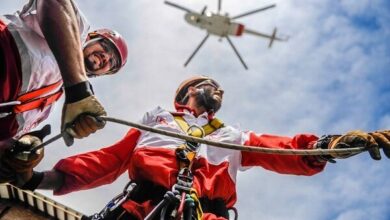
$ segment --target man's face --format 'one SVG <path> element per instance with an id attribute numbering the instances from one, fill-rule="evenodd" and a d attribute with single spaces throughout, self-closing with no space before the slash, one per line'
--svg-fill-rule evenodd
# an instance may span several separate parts
<path id="1" fill-rule="evenodd" d="M 196 103 L 198 107 L 203 107 L 207 113 L 211 111 L 215 113 L 216 112 L 220 109 L 222 102 L 223 90 L 217 89 L 215 87 L 208 85 L 203 85 L 196 88 L 196 91 L 194 95 L 195 97 Z"/>
<path id="2" fill-rule="evenodd" d="M 102 40 L 95 41 L 87 44 L 87 45 L 83 50 L 85 66 L 86 66 L 88 76 L 95 76 L 104 75 L 108 73 L 113 70 L 118 69 L 120 65 L 119 62 L 120 58 L 113 48 L 112 44 L 107 40 L 102 39 Z"/>

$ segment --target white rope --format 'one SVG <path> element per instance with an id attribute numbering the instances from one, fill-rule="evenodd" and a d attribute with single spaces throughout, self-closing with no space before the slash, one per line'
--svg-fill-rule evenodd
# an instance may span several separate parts
<path id="1" fill-rule="evenodd" d="M 220 142 L 213 141 L 195 137 L 177 133 L 163 130 L 136 123 L 115 118 L 106 116 L 97 117 L 103 120 L 133 127 L 142 130 L 160 134 L 163 135 L 177 138 L 192 142 L 195 142 L 205 144 L 212 146 L 221 148 L 251 152 L 270 154 L 289 155 L 328 155 L 330 154 L 335 155 L 356 154 L 368 150 L 363 147 L 350 148 L 338 149 L 312 149 L 308 150 L 294 149 L 272 148 L 268 148 L 259 146 L 247 146 L 235 144 Z"/>

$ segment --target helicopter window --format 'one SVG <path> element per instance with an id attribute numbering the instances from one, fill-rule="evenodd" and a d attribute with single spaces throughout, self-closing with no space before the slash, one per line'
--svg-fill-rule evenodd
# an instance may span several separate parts
<path id="1" fill-rule="evenodd" d="M 190 19 L 191 20 L 197 23 L 201 22 L 200 21 L 199 17 L 195 16 L 191 16 Z"/>

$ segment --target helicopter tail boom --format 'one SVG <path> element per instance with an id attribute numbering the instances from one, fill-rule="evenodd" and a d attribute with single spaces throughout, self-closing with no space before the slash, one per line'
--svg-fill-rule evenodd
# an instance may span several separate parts
<path id="1" fill-rule="evenodd" d="M 245 33 L 253 35 L 270 39 L 269 47 L 271 47 L 274 41 L 286 41 L 289 39 L 286 37 L 284 38 L 276 36 L 277 32 L 277 31 L 276 27 L 271 35 L 265 34 L 255 31 L 249 29 L 245 29 L 244 31 Z"/>

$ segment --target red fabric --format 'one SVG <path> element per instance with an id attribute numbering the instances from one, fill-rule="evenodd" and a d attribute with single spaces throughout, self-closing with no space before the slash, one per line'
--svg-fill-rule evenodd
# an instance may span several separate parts
<path id="1" fill-rule="evenodd" d="M 46 86 L 43 86 L 42 88 L 31 91 L 24 94 L 18 97 L 17 101 L 25 102 L 36 99 L 45 95 L 53 91 L 58 90 L 59 87 L 63 84 L 62 80 L 61 80 L 57 82 Z"/>
<path id="2" fill-rule="evenodd" d="M 55 169 L 66 174 L 65 182 L 62 188 L 58 191 L 53 192 L 56 195 L 60 195 L 75 191 L 86 189 L 90 189 L 99 186 L 111 183 L 123 173 L 128 167 L 129 160 L 132 154 L 138 138 L 141 132 L 135 129 L 131 129 L 122 140 L 111 146 L 100 150 L 71 157 L 59 161 L 54 168 Z"/>
<path id="3" fill-rule="evenodd" d="M 112 146 L 88 153 L 75 156 L 61 160 L 55 167 L 55 169 L 65 174 L 65 184 L 59 190 L 55 191 L 55 195 L 60 195 L 79 190 L 92 188 L 112 182 L 127 169 L 130 177 L 133 181 L 151 181 L 158 185 L 162 186 L 169 189 L 175 184 L 178 171 L 178 166 L 174 149 L 150 146 L 135 147 L 140 136 L 140 132 L 135 129 L 131 129 L 122 140 Z M 210 164 L 205 157 L 195 158 L 193 165 L 193 171 L 194 179 L 193 186 L 196 190 L 199 197 L 207 197 L 210 199 L 222 198 L 228 207 L 232 207 L 235 203 L 237 199 L 236 194 L 236 186 L 229 174 L 229 161 L 216 165 Z M 324 166 L 316 167 L 311 167 L 302 156 L 287 156 L 258 154 L 242 152 L 242 166 L 261 166 L 267 169 L 282 173 L 301 175 L 312 175 L 322 170 Z M 298 135 L 292 138 L 264 135 L 258 136 L 254 134 L 250 134 L 250 140 L 245 144 L 250 145 L 270 147 L 277 146 L 284 148 L 306 149 L 311 147 L 312 143 L 319 138 L 312 135 Z M 143 219 L 154 207 L 150 201 L 146 201 L 141 204 L 131 201 L 127 201 L 122 205 L 126 210 L 131 213 L 139 219 Z M 206 212 L 203 219 L 222 219 Z"/>
<path id="4" fill-rule="evenodd" d="M 236 36 L 241 36 L 243 34 L 245 27 L 244 25 L 240 24 L 238 24 L 237 33 L 236 31 Z"/>
<path id="5" fill-rule="evenodd" d="M 15 42 L 12 36 L 8 30 L 5 24 L 0 19 L 0 86 L 1 90 L 0 95 L 0 103 L 3 103 L 16 100 L 21 88 L 22 82 L 22 76 L 20 56 Z M 0 118 L 0 141 L 8 139 L 13 137 L 16 133 L 18 128 L 18 124 L 14 117 L 17 117 L 13 114 L 4 118 Z M 12 106 L 8 107 L 0 107 L 0 112 L 12 112 Z"/>
<path id="6" fill-rule="evenodd" d="M 267 154 L 248 152 L 242 152 L 242 166 L 260 166 L 268 170 L 269 170 L 284 174 L 305 175 L 313 175 L 323 170 L 326 163 L 315 166 L 307 163 L 307 159 L 303 156 L 293 155 L 287 155 Z M 250 146 L 260 146 L 269 148 L 278 147 L 285 149 L 311 149 L 316 140 L 319 138 L 310 134 L 303 134 L 297 135 L 292 138 L 270 135 L 257 135 L 253 133 L 250 133 L 250 139 L 244 144 Z"/>
<path id="7" fill-rule="evenodd" d="M 63 90 L 61 88 L 60 90 L 52 94 L 29 101 L 25 103 L 22 103 L 18 105 L 14 106 L 14 113 L 20 113 L 28 111 L 35 109 L 41 109 L 41 110 L 57 101 L 62 95 L 63 94 Z"/>

